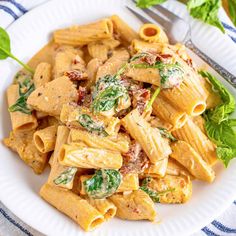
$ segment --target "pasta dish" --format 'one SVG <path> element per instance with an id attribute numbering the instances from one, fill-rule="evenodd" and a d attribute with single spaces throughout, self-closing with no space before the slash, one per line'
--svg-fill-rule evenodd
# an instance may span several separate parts
<path id="1" fill-rule="evenodd" d="M 212 183 L 216 177 L 213 167 L 218 160 L 229 156 L 230 146 L 225 138 L 220 144 L 216 137 L 215 128 L 211 128 L 212 122 L 220 124 L 216 119 L 229 122 L 226 118 L 236 107 L 231 94 L 212 76 L 207 71 L 199 71 L 182 44 L 171 45 L 163 29 L 153 24 L 144 24 L 137 33 L 118 16 L 114 15 L 109 18 L 101 19 L 93 23 L 56 30 L 53 34 L 52 40 L 31 59 L 28 64 L 35 71 L 31 73 L 24 69 L 20 70 L 7 90 L 7 97 L 12 129 L 8 137 L 3 140 L 4 144 L 18 154 L 21 159 L 37 174 L 41 174 L 49 163 L 50 171 L 47 182 L 41 187 L 40 196 L 47 202 L 72 219 L 88 232 L 114 217 L 129 220 L 155 220 L 156 214 L 154 203 L 167 204 L 180 204 L 188 201 L 192 194 L 192 183 L 195 179 Z M 224 110 L 224 116 L 218 116 L 222 110 Z"/>

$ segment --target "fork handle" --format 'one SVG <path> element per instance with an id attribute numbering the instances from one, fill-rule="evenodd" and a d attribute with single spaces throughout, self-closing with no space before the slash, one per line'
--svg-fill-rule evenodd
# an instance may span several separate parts
<path id="1" fill-rule="evenodd" d="M 195 53 L 203 60 L 208 64 L 216 71 L 226 80 L 235 88 L 236 88 L 236 76 L 235 76 L 229 72 L 213 60 L 201 51 L 195 46 L 191 40 L 190 38 L 189 40 L 185 42 L 185 46 L 192 50 Z"/>

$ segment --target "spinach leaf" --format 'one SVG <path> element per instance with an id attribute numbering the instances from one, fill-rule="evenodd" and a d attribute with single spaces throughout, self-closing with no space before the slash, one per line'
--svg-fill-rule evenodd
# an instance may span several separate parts
<path id="1" fill-rule="evenodd" d="M 213 87 L 213 91 L 218 92 L 223 102 L 223 104 L 218 105 L 215 109 L 208 111 L 208 116 L 210 116 L 212 121 L 219 124 L 220 123 L 224 120 L 226 120 L 228 119 L 228 115 L 232 113 L 235 109 L 235 100 L 234 98 L 224 86 L 213 76 L 209 73 L 205 71 L 200 71 L 199 73 L 202 77 L 207 78 L 212 85 Z"/>
<path id="2" fill-rule="evenodd" d="M 106 89 L 106 88 L 111 86 L 114 85 L 118 84 L 117 78 L 113 77 L 115 76 L 107 75 L 103 76 L 105 77 L 99 78 L 99 79 L 96 83 L 94 87 L 92 95 L 93 99 L 95 99 L 98 94 L 102 91 Z"/>
<path id="3" fill-rule="evenodd" d="M 103 125 L 95 122 L 95 120 L 94 122 L 90 116 L 86 114 L 83 114 L 79 116 L 78 121 L 80 125 L 90 132 L 93 133 L 93 132 L 98 134 L 98 135 L 102 134 L 104 136 L 108 136 L 108 134 L 105 130 Z"/>
<path id="4" fill-rule="evenodd" d="M 194 18 L 196 18 L 201 20 L 204 22 L 214 26 L 218 28 L 224 33 L 225 33 L 225 30 L 221 22 L 218 17 L 218 13 L 219 9 L 221 6 L 221 0 L 189 0 L 187 4 L 188 11 L 189 11 L 191 16 Z"/>
<path id="5" fill-rule="evenodd" d="M 110 87 L 109 87 L 100 93 L 95 99 L 92 104 L 92 110 L 95 112 L 109 111 L 110 110 L 118 105 L 119 98 L 124 96 L 125 95 L 125 91 L 118 86 L 112 86 Z"/>
<path id="6" fill-rule="evenodd" d="M 110 196 L 115 193 L 119 186 L 121 182 L 121 175 L 119 171 L 111 169 L 100 169 L 102 170 L 97 170 L 93 176 L 93 177 L 83 182 L 85 186 L 86 193 L 92 198 L 97 199 L 105 198 Z"/>
<path id="7" fill-rule="evenodd" d="M 122 97 L 129 98 L 128 92 L 126 88 L 122 85 L 116 75 L 114 76 L 108 75 L 104 77 L 100 79 L 99 79 L 95 86 L 95 88 L 92 97 L 93 97 L 93 101 L 91 107 L 94 113 L 99 112 L 108 111 L 112 109 L 117 107 L 120 98 Z"/>
<path id="8" fill-rule="evenodd" d="M 77 171 L 77 168 L 75 167 L 70 167 L 64 171 L 55 179 L 52 181 L 57 185 L 61 184 L 65 185 L 70 182 L 73 181 L 75 175 Z"/>
<path id="9" fill-rule="evenodd" d="M 27 103 L 27 99 L 32 92 L 33 92 L 35 88 L 32 78 L 27 77 L 22 81 L 24 82 L 19 81 L 18 83 L 19 85 L 19 97 L 15 103 L 8 108 L 9 112 L 14 112 L 18 111 L 27 114 L 31 114 L 31 110 L 32 111 L 28 106 Z"/>
<path id="10" fill-rule="evenodd" d="M 172 134 L 167 131 L 167 129 L 160 127 L 157 128 L 159 129 L 161 136 L 162 134 L 162 137 L 170 139 L 172 141 L 177 141 L 177 140 Z"/>
<path id="11" fill-rule="evenodd" d="M 21 65 L 27 70 L 32 73 L 35 72 L 30 67 L 22 62 L 11 53 L 10 39 L 8 34 L 1 26 L 0 28 L 0 60 L 6 59 L 6 58 L 10 57 L 16 61 Z"/>
<path id="12" fill-rule="evenodd" d="M 236 26 L 236 0 L 228 0 L 228 4 L 229 12 L 230 17 L 235 26 Z"/>
<path id="13" fill-rule="evenodd" d="M 230 160 L 236 157 L 236 133 L 234 129 L 236 125 L 236 119 L 230 119 L 229 116 L 235 109 L 235 102 L 234 98 L 220 82 L 208 72 L 201 71 L 200 74 L 205 78 L 207 78 L 213 87 L 213 91 L 218 92 L 221 97 L 222 103 L 213 109 L 205 111 L 203 115 L 206 121 L 205 124 L 205 128 L 208 136 L 217 146 L 217 151 L 216 149 L 217 157 L 223 162 L 226 167 L 228 166 Z"/>
<path id="14" fill-rule="evenodd" d="M 152 179 L 151 177 L 148 177 L 144 179 L 142 183 L 142 186 L 140 186 L 140 189 L 147 193 L 153 201 L 159 203 L 160 201 L 160 197 L 170 192 L 172 192 L 176 189 L 171 188 L 173 189 L 168 189 L 165 191 L 158 192 L 148 187 L 148 183 L 150 183 Z"/>
<path id="15" fill-rule="evenodd" d="M 146 8 L 150 7 L 154 5 L 160 4 L 166 1 L 167 0 L 139 0 L 136 2 L 136 6 L 142 8 Z"/>

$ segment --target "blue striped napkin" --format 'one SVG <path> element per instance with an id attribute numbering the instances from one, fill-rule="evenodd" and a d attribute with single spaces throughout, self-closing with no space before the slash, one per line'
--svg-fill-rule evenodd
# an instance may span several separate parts
<path id="1" fill-rule="evenodd" d="M 216 220 L 193 235 L 191 236 L 202 236 L 206 235 L 209 236 L 236 236 L 236 201 L 234 201 L 230 207 Z M 20 16 L 24 14 L 31 9 L 49 0 L 17 0 L 19 1 L 11 0 L 0 0 L 0 26 L 4 28 L 8 27 L 11 23 L 18 19 Z M 31 236 L 44 236 L 23 222 L 5 207 L 0 200 L 0 236 L 24 236 L 26 235 Z M 227 16 L 224 11 L 221 11 L 220 17 L 228 35 L 236 44 L 236 29 L 230 20 Z"/>

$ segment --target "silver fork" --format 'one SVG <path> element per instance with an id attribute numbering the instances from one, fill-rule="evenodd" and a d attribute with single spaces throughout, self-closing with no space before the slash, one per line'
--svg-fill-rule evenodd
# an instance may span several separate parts
<path id="1" fill-rule="evenodd" d="M 155 12 L 150 9 L 141 9 L 139 10 L 145 13 L 156 22 L 161 25 L 165 29 L 168 36 L 170 40 L 170 42 L 174 44 L 178 42 L 182 43 L 196 54 L 216 71 L 236 89 L 236 77 L 209 57 L 204 53 L 197 48 L 193 43 L 191 39 L 191 29 L 189 24 L 183 19 L 168 10 L 160 5 L 157 5 L 152 7 L 157 11 Z M 128 6 L 126 6 L 128 10 L 132 12 L 136 17 L 144 23 L 151 22 L 147 18 L 139 13 L 139 12 Z M 131 0 L 135 3 L 137 3 L 133 0 Z"/>

